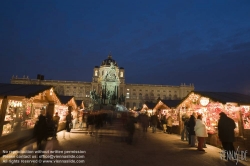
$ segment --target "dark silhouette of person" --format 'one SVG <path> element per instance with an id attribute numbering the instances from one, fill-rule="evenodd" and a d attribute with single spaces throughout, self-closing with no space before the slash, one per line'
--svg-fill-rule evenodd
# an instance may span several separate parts
<path id="1" fill-rule="evenodd" d="M 191 147 L 195 147 L 195 144 L 196 140 L 194 128 L 196 121 L 196 116 L 195 118 L 196 114 L 197 113 L 193 113 L 190 117 L 188 122 L 189 134 L 189 144 Z"/>
<path id="2" fill-rule="evenodd" d="M 68 114 L 66 116 L 66 131 L 69 132 L 71 131 L 71 126 L 70 125 L 72 124 L 73 116 L 71 113 L 71 111 L 68 111 Z"/>
<path id="3" fill-rule="evenodd" d="M 57 132 L 60 118 L 58 115 L 58 112 L 56 112 L 53 118 L 54 124 L 54 132 L 53 136 L 56 137 L 57 136 Z"/>
<path id="4" fill-rule="evenodd" d="M 140 119 L 143 130 L 143 132 L 147 132 L 147 129 L 149 125 L 149 118 L 147 114 L 145 112 L 143 115 L 142 113 Z"/>
<path id="5" fill-rule="evenodd" d="M 221 142 L 224 150 L 226 150 L 226 152 L 233 152 L 235 150 L 234 147 L 233 143 L 235 140 L 235 135 L 234 130 L 236 127 L 234 120 L 230 118 L 223 112 L 222 112 L 218 115 L 220 115 L 220 118 L 218 122 L 218 135 Z"/>
<path id="6" fill-rule="evenodd" d="M 127 140 L 128 144 L 132 144 L 133 140 L 133 138 L 135 130 L 135 126 L 136 120 L 132 113 L 130 113 L 128 117 L 128 118 L 127 122 L 126 127 L 128 134 Z"/>
<path id="7" fill-rule="evenodd" d="M 152 115 L 150 119 L 150 123 L 152 128 L 152 132 L 155 133 L 156 131 L 157 124 L 159 120 L 155 111 L 154 115 Z"/>
<path id="8" fill-rule="evenodd" d="M 38 120 L 35 125 L 34 130 L 34 134 L 37 140 L 37 148 L 38 150 L 42 150 L 42 141 L 47 139 L 47 126 L 46 117 L 42 114 L 40 114 L 38 118 Z"/>

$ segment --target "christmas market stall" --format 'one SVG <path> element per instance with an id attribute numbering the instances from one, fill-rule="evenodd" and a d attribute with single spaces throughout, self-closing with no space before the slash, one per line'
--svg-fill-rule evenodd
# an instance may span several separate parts
<path id="1" fill-rule="evenodd" d="M 150 116 L 155 112 L 153 110 L 156 104 L 157 103 L 149 102 L 145 102 L 143 105 L 143 106 L 140 112 L 143 113 L 147 112 L 148 116 Z"/>
<path id="2" fill-rule="evenodd" d="M 74 121 L 77 120 L 79 113 L 78 107 L 76 102 L 74 98 L 74 96 L 66 96 L 58 95 L 59 101 L 60 99 L 60 104 L 56 105 L 55 104 L 55 109 L 54 113 L 58 112 L 57 113 L 60 118 L 58 129 L 58 131 L 59 131 L 65 128 L 66 122 L 66 116 L 69 110 L 70 110 L 73 116 Z"/>
<path id="3" fill-rule="evenodd" d="M 237 93 L 223 92 L 207 92 L 193 91 L 188 94 L 186 98 L 182 100 L 182 101 L 178 107 L 180 111 L 180 116 L 184 115 L 189 116 L 194 112 L 198 114 L 203 114 L 203 120 L 206 124 L 209 136 L 206 141 L 207 143 L 221 148 L 221 144 L 218 138 L 218 132 L 217 128 L 219 117 L 219 112 L 225 112 L 228 116 L 234 120 L 236 125 L 235 134 L 236 139 L 235 146 L 241 148 L 248 148 L 249 152 L 250 141 L 249 143 L 250 137 L 249 133 L 250 129 L 249 124 L 249 119 L 250 111 L 249 113 L 250 103 L 250 96 L 242 94 Z"/>
<path id="4" fill-rule="evenodd" d="M 53 115 L 54 107 L 53 108 L 54 103 L 60 103 L 56 95 L 53 90 L 53 86 L 37 85 L 33 85 L 11 84 L 6 84 L 0 83 L 0 101 L 1 105 L 0 116 L 0 136 L 1 142 L 4 140 L 16 139 L 21 137 L 30 136 L 28 133 L 30 133 L 34 126 L 38 116 L 40 115 L 40 111 L 45 110 L 46 115 Z M 18 137 L 12 136 L 18 133 Z"/>
<path id="5" fill-rule="evenodd" d="M 155 111 L 153 112 L 157 111 L 157 113 L 160 119 L 162 119 L 162 117 L 166 115 L 166 119 L 167 118 L 170 116 L 172 117 L 173 121 L 172 132 L 176 134 L 180 134 L 180 130 L 179 123 L 180 125 L 179 111 L 177 107 L 180 104 L 181 100 L 160 100 L 155 106 L 153 110 Z"/>

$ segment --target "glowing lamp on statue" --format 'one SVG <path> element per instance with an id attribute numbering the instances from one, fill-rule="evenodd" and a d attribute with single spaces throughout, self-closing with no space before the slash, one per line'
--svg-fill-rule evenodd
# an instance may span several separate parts
<path id="1" fill-rule="evenodd" d="M 209 102 L 209 98 L 203 97 L 201 97 L 200 102 L 201 105 L 203 106 L 207 106 L 207 105 Z"/>

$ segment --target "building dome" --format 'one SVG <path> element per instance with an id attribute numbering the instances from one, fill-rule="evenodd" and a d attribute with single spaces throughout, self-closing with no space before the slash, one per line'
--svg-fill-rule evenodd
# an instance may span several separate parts
<path id="1" fill-rule="evenodd" d="M 102 61 L 101 66 L 110 66 L 112 61 L 113 65 L 118 67 L 118 65 L 114 59 L 113 60 L 111 55 L 109 55 L 108 58 Z"/>

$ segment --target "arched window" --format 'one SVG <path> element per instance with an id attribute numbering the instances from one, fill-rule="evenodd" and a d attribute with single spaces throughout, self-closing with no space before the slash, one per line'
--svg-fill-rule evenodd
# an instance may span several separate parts
<path id="1" fill-rule="evenodd" d="M 133 93 L 133 94 L 132 98 L 135 99 L 136 99 L 136 93 Z"/>
<path id="2" fill-rule="evenodd" d="M 154 98 L 154 93 L 151 93 L 150 95 L 150 99 L 153 100 Z"/>
<path id="3" fill-rule="evenodd" d="M 166 95 L 163 95 L 163 99 L 166 100 L 167 99 Z"/>
<path id="4" fill-rule="evenodd" d="M 139 99 L 142 99 L 142 95 L 143 94 L 139 93 Z"/>

